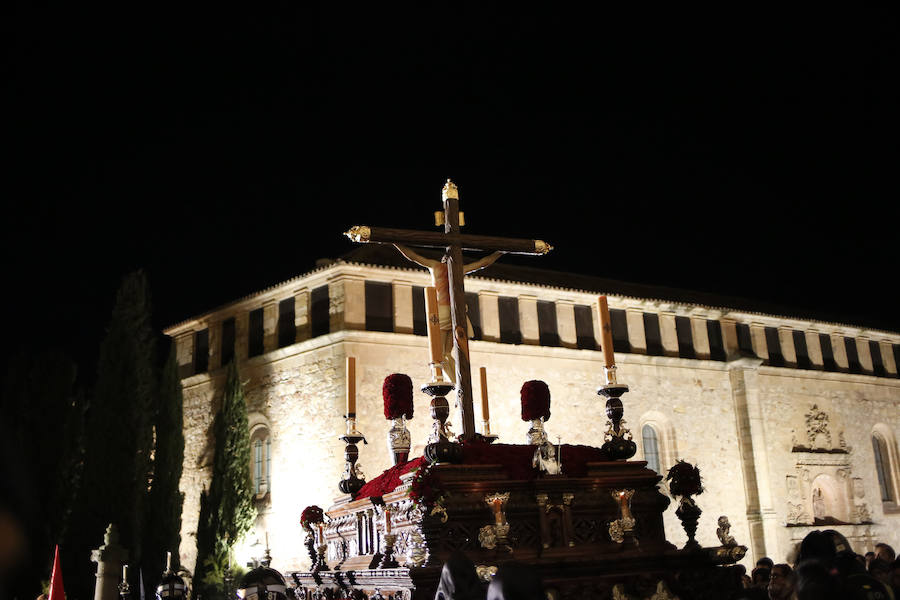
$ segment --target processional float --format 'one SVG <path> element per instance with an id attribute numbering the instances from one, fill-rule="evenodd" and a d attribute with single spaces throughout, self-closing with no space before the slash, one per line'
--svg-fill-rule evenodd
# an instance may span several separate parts
<path id="1" fill-rule="evenodd" d="M 506 563 L 520 563 L 539 574 L 547 591 L 557 598 L 717 598 L 740 585 L 740 572 L 731 566 L 747 552 L 726 531 L 720 547 L 703 548 L 693 539 L 700 511 L 692 497 L 701 492 L 699 470 L 681 460 L 669 473 L 671 493 L 681 499 L 677 513 L 688 533 L 688 544 L 680 550 L 665 539 L 662 516 L 671 500 L 657 488 L 662 476 L 647 468 L 645 461 L 631 460 L 637 449 L 624 420 L 623 396 L 630 388 L 618 381 L 607 301 L 603 295 L 597 301 L 604 366 L 598 394 L 606 399 L 607 428 L 600 447 L 553 444 L 544 426 L 550 416 L 550 391 L 541 380 L 526 381 L 521 390 L 522 420 L 530 423 L 525 444 L 500 444 L 490 430 L 486 368 L 480 368 L 483 424 L 481 434 L 475 430 L 463 275 L 487 265 L 504 253 L 543 255 L 553 248 L 544 241 L 461 234 L 458 188 L 449 179 L 442 191 L 443 208 L 434 221 L 445 229 L 437 233 L 356 225 L 345 234 L 356 243 L 394 244 L 404 256 L 430 269 L 434 286 L 425 289 L 429 345 L 429 378 L 418 387 L 429 397 L 433 428 L 423 455 L 410 459 L 410 435 L 404 423 L 413 416 L 413 383 L 408 375 L 394 374 L 385 379 L 383 394 L 393 466 L 367 483 L 357 466 L 358 443 L 366 439 L 356 425 L 355 360 L 348 356 L 345 450 L 346 468 L 337 488 L 344 494 L 327 509 L 307 507 L 301 520 L 312 568 L 285 574 L 297 599 L 414 600 L 434 598 L 444 563 L 459 551 L 474 563 L 485 587 Z M 448 425 L 451 393 L 455 393 L 463 430 L 455 437 Z M 445 252 L 440 260 L 425 259 L 408 246 L 438 248 Z M 489 257 L 465 265 L 462 250 L 494 251 Z"/>

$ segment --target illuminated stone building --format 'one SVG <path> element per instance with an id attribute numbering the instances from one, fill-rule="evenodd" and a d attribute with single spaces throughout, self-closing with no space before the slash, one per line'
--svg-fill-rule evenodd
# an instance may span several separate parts
<path id="1" fill-rule="evenodd" d="M 663 474 L 679 457 L 699 465 L 707 491 L 696 499 L 704 512 L 697 537 L 703 545 L 716 545 L 716 517 L 728 515 L 736 539 L 750 548 L 747 563 L 765 554 L 780 562 L 812 528 L 837 528 L 860 553 L 882 540 L 900 548 L 900 461 L 896 440 L 900 433 L 899 333 L 824 321 L 707 295 L 506 265 L 501 262 L 466 278 L 467 304 L 476 335 L 470 345 L 472 368 L 487 367 L 493 432 L 504 442 L 523 443 L 528 425 L 519 420 L 519 389 L 526 379 L 545 379 L 552 392 L 552 417 L 546 426 L 552 440 L 600 446 L 605 426 L 604 402 L 595 394 L 602 377 L 595 303 L 598 292 L 609 295 L 619 379 L 632 389 L 624 398 L 626 421 L 638 445 L 638 455 Z M 344 357 L 356 356 L 359 429 L 369 438 L 359 459 L 369 479 L 391 465 L 385 437 L 390 424 L 382 415 L 381 383 L 388 374 L 402 371 L 421 384 L 428 378 L 423 287 L 431 283 L 425 271 L 403 261 L 390 247 L 362 246 L 338 261 L 325 261 L 315 270 L 168 328 L 165 332 L 176 340 L 184 390 L 185 462 L 181 488 L 184 494 L 181 564 L 194 568 L 200 491 L 209 483 L 213 452 L 212 421 L 221 400 L 225 365 L 235 354 L 244 380 L 251 429 L 252 465 L 260 515 L 256 527 L 238 552 L 241 560 L 262 556 L 267 532 L 274 566 L 284 571 L 308 565 L 298 518 L 309 503 L 326 507 L 340 495 L 336 486 L 343 468 Z M 413 457 L 422 452 L 430 426 L 427 396 L 418 393 L 412 422 Z M 686 541 L 672 505 L 666 513 L 667 537 L 677 545 Z M 477 375 L 473 380 L 475 397 L 480 395 Z"/>

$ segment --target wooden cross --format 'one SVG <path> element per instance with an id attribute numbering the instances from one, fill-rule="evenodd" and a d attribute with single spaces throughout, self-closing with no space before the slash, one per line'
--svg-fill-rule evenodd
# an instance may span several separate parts
<path id="1" fill-rule="evenodd" d="M 466 321 L 466 306 L 465 302 L 463 250 L 498 251 L 515 254 L 542 255 L 552 250 L 552 246 L 541 240 L 509 238 L 462 234 L 460 230 L 460 213 L 457 187 L 448 179 L 442 190 L 444 212 L 443 217 L 444 233 L 435 232 L 363 226 L 355 226 L 345 233 L 352 241 L 364 243 L 401 244 L 445 249 L 448 269 L 451 307 L 451 330 L 456 360 L 456 373 L 457 393 L 462 412 L 462 439 L 472 439 L 475 434 L 475 428 Z"/>

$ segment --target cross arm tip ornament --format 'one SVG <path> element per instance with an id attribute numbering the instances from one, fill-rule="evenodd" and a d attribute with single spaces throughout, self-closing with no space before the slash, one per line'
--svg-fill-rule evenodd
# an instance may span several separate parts
<path id="1" fill-rule="evenodd" d="M 370 241 L 371 233 L 371 229 L 367 226 L 354 226 L 344 233 L 350 240 L 360 243 L 365 243 Z"/>
<path id="2" fill-rule="evenodd" d="M 446 201 L 449 198 L 459 199 L 457 186 L 448 178 L 445 184 L 442 189 L 442 200 Z"/>
<path id="3" fill-rule="evenodd" d="M 553 250 L 553 246 L 542 240 L 535 240 L 534 245 L 535 243 L 535 250 L 537 254 L 546 254 Z"/>

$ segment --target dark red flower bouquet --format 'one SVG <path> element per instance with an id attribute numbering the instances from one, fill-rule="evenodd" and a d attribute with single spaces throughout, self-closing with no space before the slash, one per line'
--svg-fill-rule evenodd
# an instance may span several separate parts
<path id="1" fill-rule="evenodd" d="M 679 459 L 674 466 L 670 468 L 666 477 L 671 493 L 676 496 L 692 496 L 701 494 L 703 492 L 701 476 L 698 467 Z"/>
<path id="2" fill-rule="evenodd" d="M 431 470 L 430 466 L 422 465 L 417 471 L 411 482 L 408 496 L 413 502 L 430 506 L 443 499 L 445 493 L 439 486 L 440 481 L 436 475 Z"/>
<path id="3" fill-rule="evenodd" d="M 302 528 L 309 530 L 311 530 L 313 524 L 321 523 L 324 522 L 324 513 L 323 509 L 315 505 L 312 505 L 305 508 L 302 513 L 300 523 Z"/>
<path id="4" fill-rule="evenodd" d="M 524 422 L 542 418 L 547 422 L 550 417 L 550 392 L 546 383 L 539 380 L 532 380 L 524 383 L 520 391 L 521 401 L 521 418 Z"/>
<path id="5" fill-rule="evenodd" d="M 385 378 L 383 385 L 384 414 L 386 419 L 395 419 L 404 416 L 408 419 L 413 418 L 413 390 L 411 378 L 408 375 L 396 373 Z"/>

